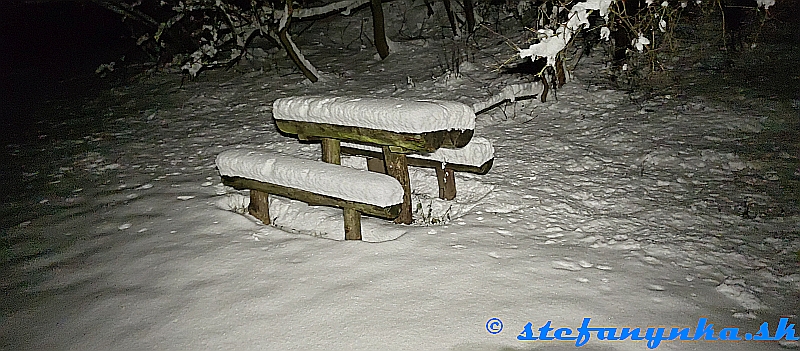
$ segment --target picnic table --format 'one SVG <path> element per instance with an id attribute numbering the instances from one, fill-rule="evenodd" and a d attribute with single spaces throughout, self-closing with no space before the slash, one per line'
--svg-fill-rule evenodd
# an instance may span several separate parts
<path id="1" fill-rule="evenodd" d="M 442 148 L 460 148 L 468 144 L 474 133 L 475 115 L 471 107 L 457 102 L 429 100 L 402 100 L 390 98 L 367 98 L 304 96 L 281 98 L 273 102 L 273 116 L 280 131 L 296 135 L 301 140 L 322 140 L 322 161 L 341 165 L 341 142 L 357 143 L 381 147 L 386 173 L 398 180 L 404 191 L 400 214 L 394 222 L 408 224 L 412 223 L 411 192 L 406 154 L 416 152 L 430 153 Z"/>

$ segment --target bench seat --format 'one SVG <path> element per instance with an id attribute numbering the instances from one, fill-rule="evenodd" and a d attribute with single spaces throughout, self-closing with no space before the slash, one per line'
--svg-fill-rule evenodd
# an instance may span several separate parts
<path id="1" fill-rule="evenodd" d="M 437 178 L 439 185 L 439 197 L 446 200 L 452 200 L 456 194 L 454 172 L 467 172 L 479 174 L 486 174 L 491 169 L 494 158 L 494 148 L 488 139 L 481 137 L 473 137 L 469 143 L 462 148 L 454 149 L 439 149 L 433 153 L 406 154 L 408 165 L 427 168 L 434 168 L 437 173 Z M 381 173 L 386 173 L 381 166 L 381 162 L 373 162 L 373 160 L 380 160 L 384 157 L 381 148 L 369 145 L 350 143 L 341 143 L 341 153 L 368 157 L 368 166 L 370 170 Z"/>
<path id="2" fill-rule="evenodd" d="M 390 176 L 318 161 L 300 159 L 262 151 L 241 149 L 223 151 L 216 159 L 216 164 L 225 185 L 231 186 L 237 189 L 250 189 L 250 204 L 248 209 L 251 214 L 266 224 L 270 224 L 268 194 L 283 196 L 305 202 L 311 205 L 322 205 L 343 208 L 344 214 L 346 239 L 361 239 L 360 214 L 366 214 L 394 220 L 399 214 L 404 195 L 404 189 L 396 179 Z"/>

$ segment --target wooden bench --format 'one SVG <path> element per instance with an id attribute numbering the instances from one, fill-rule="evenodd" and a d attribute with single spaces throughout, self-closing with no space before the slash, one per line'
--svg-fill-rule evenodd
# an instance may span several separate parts
<path id="1" fill-rule="evenodd" d="M 394 219 L 399 216 L 404 195 L 404 189 L 396 179 L 390 176 L 318 161 L 306 160 L 260 151 L 240 149 L 223 151 L 215 160 L 224 184 L 240 190 L 250 189 L 250 203 L 247 211 L 265 224 L 270 224 L 269 205 L 269 194 L 277 195 L 305 202 L 311 205 L 322 205 L 342 208 L 344 213 L 344 231 L 346 240 L 361 240 L 361 213 L 387 219 Z"/>
<path id="2" fill-rule="evenodd" d="M 387 174 L 398 180 L 404 189 L 402 212 L 395 222 L 408 224 L 412 223 L 411 192 L 408 171 L 408 165 L 405 154 L 415 152 L 431 153 L 441 148 L 460 148 L 468 144 L 473 135 L 475 123 L 475 115 L 471 107 L 459 102 L 427 100 L 402 100 L 390 98 L 370 98 L 302 96 L 276 99 L 272 112 L 278 129 L 284 133 L 297 135 L 300 140 L 322 140 L 322 161 L 337 164 L 341 162 L 341 142 L 363 143 L 380 147 Z"/>
<path id="3" fill-rule="evenodd" d="M 416 154 L 406 154 L 408 165 L 418 167 L 431 168 L 435 169 L 439 188 L 439 198 L 446 200 L 453 200 L 456 195 L 456 189 L 454 172 L 467 172 L 479 174 L 485 174 L 491 169 L 494 158 L 494 148 L 488 139 L 480 137 L 473 137 L 469 143 L 462 148 L 454 149 L 440 149 L 432 153 Z M 350 143 L 341 143 L 341 153 L 367 157 L 367 165 L 369 170 L 380 173 L 386 173 L 382 149 L 377 147 L 362 144 Z"/>

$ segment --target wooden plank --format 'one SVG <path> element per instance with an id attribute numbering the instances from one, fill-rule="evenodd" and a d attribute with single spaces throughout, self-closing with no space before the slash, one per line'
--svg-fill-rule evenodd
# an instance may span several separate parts
<path id="1" fill-rule="evenodd" d="M 489 172 L 493 164 L 493 159 L 491 159 L 480 166 L 465 165 L 448 163 L 447 167 L 452 169 L 457 172 L 468 172 L 483 175 Z M 409 154 L 407 157 L 407 163 L 411 166 L 427 168 L 442 168 L 442 162 L 435 160 L 418 158 L 413 154 Z M 363 156 L 371 158 L 383 159 L 383 153 L 374 151 L 344 146 L 340 149 L 343 154 Z"/>
<path id="2" fill-rule="evenodd" d="M 254 190 L 250 190 L 250 202 L 248 208 L 248 212 L 256 218 L 262 221 L 264 224 L 269 225 L 271 221 L 269 213 L 269 204 L 268 193 L 253 189 Z"/>
<path id="3" fill-rule="evenodd" d="M 341 153 L 350 155 L 363 156 L 368 158 L 377 159 L 383 160 L 383 155 L 382 151 L 376 151 L 350 147 L 346 146 L 342 146 L 340 150 Z"/>
<path id="4" fill-rule="evenodd" d="M 361 229 L 361 222 L 360 213 L 356 210 L 352 208 L 344 208 L 344 222 L 345 240 L 362 240 Z"/>
<path id="5" fill-rule="evenodd" d="M 407 224 L 411 224 L 413 220 L 412 217 L 411 194 L 410 181 L 408 171 L 408 166 L 405 155 L 392 152 L 388 146 L 384 146 L 383 149 L 385 168 L 388 174 L 398 180 L 403 188 L 404 192 L 402 207 L 399 215 L 395 220 L 396 223 Z"/>
<path id="6" fill-rule="evenodd" d="M 396 219 L 401 213 L 402 204 L 399 204 L 387 207 L 381 207 L 373 205 L 344 200 L 297 189 L 257 181 L 239 177 L 222 176 L 223 184 L 239 189 L 250 189 L 294 199 L 305 202 L 311 205 L 322 205 L 341 208 L 351 208 L 365 214 L 388 219 Z"/>
<path id="7" fill-rule="evenodd" d="M 340 141 L 336 139 L 324 138 L 321 140 L 322 146 L 322 161 L 333 164 L 341 165 Z"/>
<path id="8" fill-rule="evenodd" d="M 283 133 L 296 134 L 302 140 L 308 140 L 318 138 L 330 138 L 345 141 L 371 144 L 383 146 L 392 146 L 404 149 L 395 151 L 404 152 L 433 152 L 441 147 L 456 148 L 465 146 L 472 137 L 474 130 L 463 131 L 459 130 L 444 130 L 422 133 L 401 133 L 367 128 L 317 123 L 282 120 L 276 120 L 276 125 Z"/>
<path id="9" fill-rule="evenodd" d="M 466 172 L 478 174 L 483 175 L 487 174 L 492 167 L 494 158 L 493 158 L 483 163 L 480 167 L 468 165 L 464 165 L 448 163 L 446 166 L 454 171 L 459 172 Z"/>

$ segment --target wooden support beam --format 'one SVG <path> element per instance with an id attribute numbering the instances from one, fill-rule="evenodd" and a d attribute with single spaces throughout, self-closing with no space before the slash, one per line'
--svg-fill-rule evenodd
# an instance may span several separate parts
<path id="1" fill-rule="evenodd" d="M 271 221 L 269 213 L 269 194 L 265 192 L 253 189 L 254 190 L 250 190 L 250 202 L 248 208 L 248 212 L 256 218 L 262 221 L 264 224 L 269 225 Z"/>
<path id="2" fill-rule="evenodd" d="M 326 138 L 322 138 L 321 142 L 322 144 L 322 161 L 333 164 L 341 165 L 340 141 L 336 139 Z"/>
<path id="3" fill-rule="evenodd" d="M 222 176 L 223 184 L 230 186 L 236 189 L 251 189 L 251 195 L 253 190 L 259 191 L 270 194 L 277 195 L 305 202 L 311 205 L 322 205 L 341 208 L 351 208 L 356 210 L 361 213 L 387 219 L 396 219 L 401 212 L 402 204 L 398 204 L 387 207 L 383 207 L 339 199 L 302 190 L 257 181 L 239 177 Z"/>
<path id="4" fill-rule="evenodd" d="M 392 152 L 388 146 L 384 146 L 383 149 L 385 168 L 388 174 L 398 180 L 403 188 L 404 192 L 403 201 L 399 215 L 395 220 L 396 223 L 407 224 L 411 224 L 413 220 L 412 216 L 411 195 L 410 181 L 409 176 L 406 155 Z"/>
<path id="5" fill-rule="evenodd" d="M 446 167 L 437 167 L 436 169 L 435 167 L 437 179 L 439 187 L 439 198 L 446 200 L 451 200 L 455 198 L 456 194 L 456 188 L 455 183 L 454 172 L 452 168 Z"/>
<path id="6" fill-rule="evenodd" d="M 344 214 L 344 222 L 345 240 L 362 240 L 361 229 L 361 220 L 360 213 L 356 210 L 352 208 L 345 207 L 343 210 Z"/>

